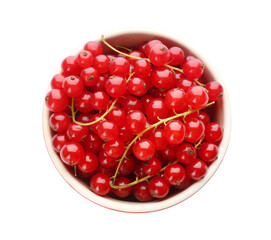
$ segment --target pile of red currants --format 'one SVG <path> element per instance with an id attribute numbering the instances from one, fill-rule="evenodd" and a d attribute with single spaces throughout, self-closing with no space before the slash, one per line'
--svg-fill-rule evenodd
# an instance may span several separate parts
<path id="1" fill-rule="evenodd" d="M 90 190 L 101 196 L 106 195 L 126 200 L 146 202 L 158 198 L 163 198 L 174 192 L 183 190 L 206 175 L 209 165 L 217 159 L 219 150 L 218 146 L 223 136 L 223 130 L 219 123 L 212 121 L 216 108 L 216 101 L 222 97 L 223 91 L 221 84 L 215 81 L 208 82 L 204 77 L 204 65 L 200 60 L 192 56 L 186 56 L 183 50 L 177 46 L 166 46 L 160 40 L 156 39 L 143 43 L 133 49 L 129 49 L 124 46 L 112 46 L 102 37 L 101 42 L 91 41 L 85 44 L 82 50 L 75 56 L 69 56 L 62 61 L 61 68 L 61 73 L 55 75 L 51 81 L 51 89 L 45 97 L 45 103 L 50 111 L 49 124 L 52 130 L 52 143 L 53 147 L 67 167 L 71 168 L 73 174 L 90 185 Z"/>

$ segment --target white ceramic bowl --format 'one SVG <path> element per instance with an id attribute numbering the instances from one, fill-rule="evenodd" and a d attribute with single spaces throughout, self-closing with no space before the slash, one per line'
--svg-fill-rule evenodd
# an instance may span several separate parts
<path id="1" fill-rule="evenodd" d="M 201 180 L 193 184 L 189 187 L 182 191 L 169 196 L 164 199 L 156 200 L 147 203 L 137 202 L 129 202 L 115 199 L 108 197 L 102 197 L 95 194 L 89 189 L 89 185 L 79 179 L 72 174 L 60 159 L 57 154 L 53 149 L 51 142 L 52 136 L 48 121 L 49 117 L 49 112 L 45 105 L 43 109 L 43 129 L 46 145 L 50 156 L 56 168 L 69 185 L 84 197 L 93 202 L 104 207 L 115 210 L 129 212 L 148 212 L 160 210 L 173 206 L 187 199 L 199 190 L 211 178 L 218 168 L 222 161 L 226 152 L 230 138 L 231 128 L 231 113 L 229 99 L 225 86 L 220 77 L 214 69 L 205 58 L 201 56 L 188 45 L 179 40 L 163 34 L 158 33 L 139 31 L 141 32 L 125 32 L 108 35 L 105 35 L 106 40 L 113 45 L 119 45 L 129 47 L 137 46 L 142 42 L 154 39 L 158 39 L 168 46 L 179 46 L 184 50 L 186 55 L 191 55 L 201 59 L 206 66 L 204 76 L 208 81 L 217 81 L 223 85 L 224 89 L 224 93 L 223 98 L 218 101 L 217 106 L 218 106 L 216 115 L 214 120 L 219 122 L 223 126 L 224 134 L 221 144 L 220 142 L 218 159 L 213 162 L 208 169 L 207 175 Z"/>

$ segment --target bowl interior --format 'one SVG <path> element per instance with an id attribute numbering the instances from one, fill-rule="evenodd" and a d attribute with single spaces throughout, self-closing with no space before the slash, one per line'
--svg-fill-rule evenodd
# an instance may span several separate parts
<path id="1" fill-rule="evenodd" d="M 160 39 L 167 47 L 178 46 L 184 50 L 186 56 L 191 55 L 200 59 L 205 65 L 205 71 L 203 77 L 206 81 L 218 81 L 224 86 L 224 93 L 223 98 L 219 99 L 216 104 L 216 114 L 214 115 L 212 120 L 220 123 L 224 130 L 224 136 L 219 146 L 219 154 L 218 159 L 209 166 L 207 175 L 201 180 L 193 184 L 188 188 L 180 192 L 176 192 L 163 199 L 145 203 L 133 202 L 114 199 L 110 197 L 101 197 L 93 193 L 89 189 L 89 185 L 73 175 L 73 170 L 65 165 L 59 158 L 58 154 L 53 150 L 51 142 L 52 134 L 48 121 L 50 112 L 48 110 L 44 105 L 43 114 L 43 126 L 44 136 L 47 148 L 53 162 L 58 171 L 71 187 L 75 189 L 79 193 L 86 198 L 95 203 L 111 209 L 129 212 L 147 212 L 159 210 L 169 207 L 181 202 L 191 196 L 203 186 L 212 176 L 219 166 L 225 154 L 229 142 L 231 123 L 231 114 L 228 96 L 224 85 L 219 76 L 208 62 L 201 56 L 185 44 L 178 40 L 157 33 L 133 32 L 127 32 L 104 37 L 113 46 L 118 45 L 130 48 L 138 47 L 142 42 L 146 42 L 153 39 Z M 109 48 L 103 44 L 103 45 L 106 54 L 112 51 Z"/>

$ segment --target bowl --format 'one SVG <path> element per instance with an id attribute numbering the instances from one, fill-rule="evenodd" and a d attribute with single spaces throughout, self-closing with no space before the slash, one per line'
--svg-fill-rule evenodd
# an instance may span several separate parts
<path id="1" fill-rule="evenodd" d="M 217 109 L 213 120 L 220 123 L 224 130 L 224 135 L 219 147 L 219 154 L 217 159 L 209 166 L 207 174 L 204 178 L 196 182 L 186 189 L 180 192 L 174 193 L 163 199 L 159 199 L 149 202 L 132 202 L 115 199 L 105 196 L 106 197 L 99 196 L 90 191 L 88 184 L 73 175 L 70 169 L 62 162 L 57 154 L 54 150 L 51 143 L 52 133 L 49 124 L 49 111 L 44 104 L 43 111 L 43 130 L 45 142 L 52 161 L 58 171 L 68 184 L 76 191 L 87 199 L 101 206 L 118 211 L 131 212 L 150 212 L 168 208 L 182 202 L 194 194 L 206 184 L 214 174 L 220 165 L 224 157 L 229 143 L 231 130 L 231 113 L 229 99 L 225 86 L 221 78 L 210 63 L 202 56 L 193 49 L 187 44 L 170 36 L 159 33 L 139 31 L 137 32 L 123 32 L 105 35 L 105 38 L 110 44 L 124 46 L 129 48 L 134 46 L 138 46 L 141 43 L 154 39 L 158 39 L 168 46 L 179 46 L 184 50 L 185 54 L 194 56 L 200 59 L 205 65 L 204 78 L 208 81 L 218 81 L 224 88 L 224 93 L 222 98 L 217 103 Z M 109 51 L 108 47 L 104 52 Z M 106 49 L 105 45 L 102 46 Z"/>

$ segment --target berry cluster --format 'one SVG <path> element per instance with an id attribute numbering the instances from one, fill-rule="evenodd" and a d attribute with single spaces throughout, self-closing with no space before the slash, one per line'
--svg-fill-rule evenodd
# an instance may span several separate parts
<path id="1" fill-rule="evenodd" d="M 183 190 L 206 175 L 208 167 L 218 156 L 218 146 L 223 136 L 223 130 L 219 123 L 211 121 L 215 110 L 215 102 L 223 95 L 223 88 L 220 83 L 214 81 L 210 82 L 202 76 L 204 72 L 204 66 L 200 60 L 192 56 L 186 56 L 181 47 L 173 46 L 169 48 L 157 39 L 143 43 L 136 49 L 129 49 L 120 46 L 114 47 L 102 38 L 101 42 L 91 41 L 87 43 L 77 56 L 70 56 L 64 59 L 61 65 L 62 70 L 60 74 L 55 75 L 51 81 L 51 89 L 45 97 L 45 102 L 50 112 L 49 124 L 52 130 L 52 144 L 55 151 L 60 154 L 60 159 L 68 166 L 74 167 L 74 174 L 90 184 L 90 189 L 95 193 L 102 196 L 107 194 L 129 200 L 150 201 L 154 198 L 163 198 L 176 189 Z M 108 54 L 104 54 L 104 47 L 113 50 Z"/>

